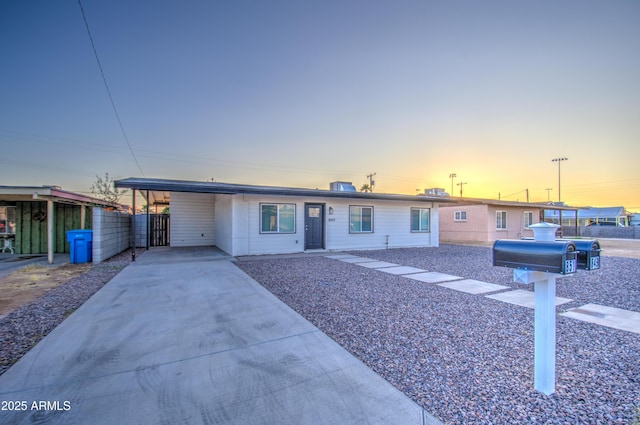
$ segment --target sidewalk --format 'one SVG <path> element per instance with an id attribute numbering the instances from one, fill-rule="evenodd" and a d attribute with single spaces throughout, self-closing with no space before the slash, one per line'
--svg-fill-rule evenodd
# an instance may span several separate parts
<path id="1" fill-rule="evenodd" d="M 131 423 L 146 424 L 428 424 L 439 422 L 245 274 L 222 255 L 188 257 L 190 261 L 176 261 L 175 251 L 152 250 L 124 270 L 43 340 L 0 378 L 0 402 L 16 402 L 24 410 L 0 411 L 0 423 L 97 424 Z"/>

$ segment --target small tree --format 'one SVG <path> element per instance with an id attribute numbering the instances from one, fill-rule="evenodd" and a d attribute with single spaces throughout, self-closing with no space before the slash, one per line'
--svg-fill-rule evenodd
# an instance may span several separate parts
<path id="1" fill-rule="evenodd" d="M 370 185 L 365 183 L 365 184 L 362 185 L 360 189 L 361 192 L 371 192 L 371 190 Z"/>
<path id="2" fill-rule="evenodd" d="M 91 189 L 91 193 L 96 197 L 112 203 L 117 203 L 122 196 L 126 193 L 126 189 L 119 189 L 115 188 L 113 183 L 114 181 L 109 175 L 108 171 L 103 177 L 96 175 L 96 181 L 92 184 Z"/>

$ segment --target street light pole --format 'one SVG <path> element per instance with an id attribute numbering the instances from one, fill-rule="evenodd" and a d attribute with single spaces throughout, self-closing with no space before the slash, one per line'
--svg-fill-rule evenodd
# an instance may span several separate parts
<path id="1" fill-rule="evenodd" d="M 454 173 L 450 173 L 449 177 L 451 180 L 451 196 L 453 196 L 453 186 L 454 182 L 453 179 L 458 175 Z"/>
<path id="2" fill-rule="evenodd" d="M 558 162 L 558 202 L 561 202 L 561 179 L 560 166 L 562 161 L 565 161 L 569 159 L 565 157 L 560 157 L 552 159 L 552 162 Z"/>

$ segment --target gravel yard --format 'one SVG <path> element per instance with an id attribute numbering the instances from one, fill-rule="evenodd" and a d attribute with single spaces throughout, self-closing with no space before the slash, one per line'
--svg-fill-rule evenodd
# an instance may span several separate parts
<path id="1" fill-rule="evenodd" d="M 533 390 L 533 310 L 445 288 L 318 256 L 302 256 L 291 258 L 244 258 L 237 261 L 238 266 L 428 411 L 448 424 L 640 424 L 640 335 L 557 316 L 557 338 L 556 393 L 546 396 Z M 590 302 L 640 312 L 640 258 L 604 257 L 600 270 L 558 279 L 557 295 L 575 300 L 558 307 L 558 313 Z M 512 282 L 512 271 L 491 266 L 491 248 L 442 244 L 439 248 L 399 249 L 351 252 L 355 255 L 528 290 L 533 287 Z"/>

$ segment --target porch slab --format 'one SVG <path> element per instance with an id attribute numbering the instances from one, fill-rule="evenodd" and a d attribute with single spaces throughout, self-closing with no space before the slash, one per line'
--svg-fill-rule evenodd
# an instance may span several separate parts
<path id="1" fill-rule="evenodd" d="M 427 271 L 425 270 L 408 266 L 399 266 L 395 267 L 388 267 L 379 269 L 380 271 L 391 274 L 398 275 L 405 275 L 419 273 L 423 273 Z"/>
<path id="2" fill-rule="evenodd" d="M 391 267 L 396 267 L 399 265 L 398 264 L 386 262 L 384 261 L 374 261 L 370 262 L 364 262 L 354 263 L 360 266 L 367 267 L 367 268 L 380 269 Z"/>
<path id="3" fill-rule="evenodd" d="M 508 286 L 500 285 L 476 280 L 470 279 L 465 279 L 465 280 L 446 282 L 438 285 L 444 287 L 451 289 L 462 292 L 473 294 L 481 294 L 499 291 L 510 288 Z"/>
<path id="4" fill-rule="evenodd" d="M 436 272 L 428 272 L 424 273 L 420 273 L 408 275 L 403 276 L 403 277 L 428 283 L 436 283 L 449 281 L 458 280 L 462 279 L 462 277 Z"/>
<path id="5" fill-rule="evenodd" d="M 594 304 L 587 304 L 583 306 L 569 310 L 560 314 L 574 319 L 635 333 L 640 333 L 640 312 L 638 312 L 611 307 Z"/>
<path id="6" fill-rule="evenodd" d="M 486 297 L 500 301 L 525 307 L 535 309 L 535 295 L 533 291 L 521 290 L 513 290 L 515 291 L 504 292 L 490 295 L 486 295 Z M 571 299 L 560 297 L 555 297 L 555 305 L 557 306 L 573 301 Z"/>

